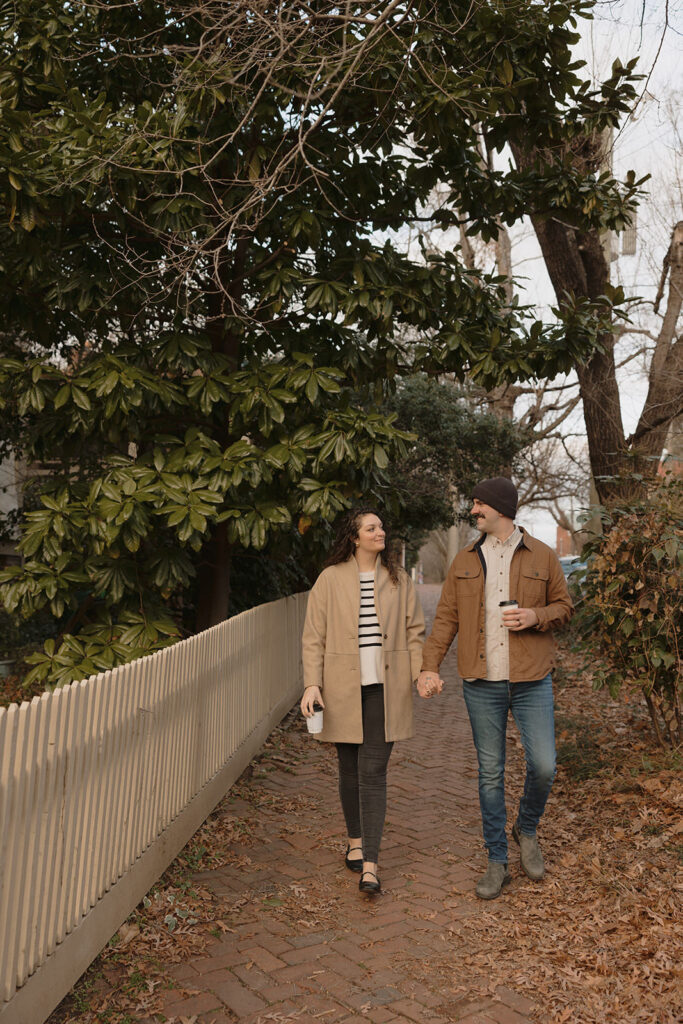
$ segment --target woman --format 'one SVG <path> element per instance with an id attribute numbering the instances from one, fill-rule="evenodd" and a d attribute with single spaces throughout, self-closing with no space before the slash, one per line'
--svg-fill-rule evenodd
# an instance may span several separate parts
<path id="1" fill-rule="evenodd" d="M 361 873 L 359 891 L 371 894 L 379 893 L 378 857 L 386 810 L 386 769 L 394 741 L 411 737 L 413 731 L 412 708 L 412 682 L 419 676 L 424 630 L 424 617 L 412 583 L 387 544 L 387 532 L 379 515 L 369 507 L 346 512 L 339 529 L 328 562 L 311 591 L 303 634 L 304 694 L 300 706 L 305 717 L 311 716 L 316 701 L 324 708 L 324 727 L 318 738 L 336 743 L 339 765 L 339 792 L 348 835 L 345 863 L 350 870 Z"/>

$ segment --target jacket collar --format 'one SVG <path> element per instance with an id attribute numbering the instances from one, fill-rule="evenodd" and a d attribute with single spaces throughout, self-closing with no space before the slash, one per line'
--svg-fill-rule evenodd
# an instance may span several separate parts
<path id="1" fill-rule="evenodd" d="M 518 546 L 525 546 L 528 550 L 533 551 L 536 542 L 532 536 L 526 531 L 524 527 L 518 526 L 519 531 L 522 535 L 520 542 Z M 486 533 L 482 533 L 478 538 L 465 548 L 465 550 L 479 553 L 486 537 Z"/>
<path id="2" fill-rule="evenodd" d="M 339 563 L 340 568 L 344 569 L 344 574 L 349 578 L 356 579 L 359 571 L 355 558 L 352 554 L 347 561 L 343 563 Z M 381 557 L 378 553 L 374 567 L 376 585 L 386 576 L 388 576 L 388 571 L 381 561 Z"/>
<path id="3" fill-rule="evenodd" d="M 361 592 L 358 565 L 353 555 L 345 562 L 339 563 L 333 568 L 340 573 L 340 582 L 350 621 L 357 621 Z M 381 615 L 382 596 L 386 582 L 389 578 L 388 571 L 382 563 L 379 554 L 375 564 L 375 582 L 374 589 L 377 596 L 377 608 L 378 616 Z"/>

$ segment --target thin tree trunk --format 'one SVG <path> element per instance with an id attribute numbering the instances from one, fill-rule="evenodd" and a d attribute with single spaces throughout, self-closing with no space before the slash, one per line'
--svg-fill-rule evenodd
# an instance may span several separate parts
<path id="1" fill-rule="evenodd" d="M 504 287 L 508 306 L 512 305 L 514 290 L 513 282 L 512 253 L 512 247 L 509 232 L 502 222 L 498 219 L 498 235 L 495 245 L 498 274 L 505 277 Z M 490 410 L 495 415 L 499 422 L 507 421 L 512 422 L 514 418 L 514 406 L 521 389 L 516 385 L 504 384 L 490 390 L 487 395 Z M 512 475 L 512 464 L 508 463 L 501 468 L 501 473 L 509 479 Z"/>
<path id="2" fill-rule="evenodd" d="M 683 221 L 676 224 L 673 230 L 670 246 L 665 258 L 656 309 L 668 275 L 669 289 L 666 309 L 650 367 L 648 394 L 636 430 L 629 440 L 644 458 L 641 470 L 646 476 L 654 476 L 657 470 L 660 455 L 665 444 L 670 423 L 683 411 L 683 340 L 675 338 L 677 325 L 683 303 Z"/>
<path id="3" fill-rule="evenodd" d="M 650 694 L 645 693 L 645 700 L 647 705 L 657 742 L 660 747 L 664 747 L 665 743 L 661 731 L 658 719 L 657 708 Z"/>

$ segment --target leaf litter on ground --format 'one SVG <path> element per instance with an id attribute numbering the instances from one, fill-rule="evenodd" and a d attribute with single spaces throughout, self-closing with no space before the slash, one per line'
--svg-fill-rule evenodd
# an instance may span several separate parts
<path id="1" fill-rule="evenodd" d="M 526 995 L 536 1008 L 529 1014 L 559 1024 L 677 1024 L 683 1017 L 681 912 L 683 846 L 681 752 L 659 750 L 653 741 L 644 708 L 592 690 L 590 672 L 567 644 L 561 651 L 556 683 L 556 725 L 560 765 L 540 834 L 548 870 L 543 883 L 532 883 L 520 875 L 505 896 L 489 908 L 470 894 L 472 912 L 456 917 L 444 932 L 445 952 L 417 958 L 409 947 L 393 955 L 395 970 L 443 997 L 442 1014 L 454 1021 L 503 988 Z M 277 883 L 231 897 L 219 896 L 203 882 L 221 865 L 249 866 L 251 850 L 267 842 L 274 828 L 282 835 L 304 834 L 309 848 L 340 850 L 341 837 L 316 826 L 316 802 L 302 793 L 277 793 L 262 786 L 263 780 L 311 760 L 310 743 L 294 708 L 245 772 L 49 1020 L 48 1024 L 120 1024 L 161 1014 L 172 987 L 174 1000 L 194 994 L 190 985 L 176 981 L 172 968 L 202 955 L 221 936 L 237 930 L 243 915 L 273 914 L 292 934 L 353 932 L 335 875 L 318 873 L 315 886 L 302 894 L 301 885 Z M 510 727 L 507 792 L 519 792 L 525 771 L 519 735 Z M 336 774 L 334 752 L 316 744 L 315 774 Z M 449 907 L 449 892 L 442 900 L 412 913 L 417 922 Z"/>

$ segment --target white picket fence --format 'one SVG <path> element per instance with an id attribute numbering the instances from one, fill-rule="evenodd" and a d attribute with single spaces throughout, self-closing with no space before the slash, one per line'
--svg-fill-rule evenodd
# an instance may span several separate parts
<path id="1" fill-rule="evenodd" d="M 156 654 L 0 711 L 0 1024 L 41 1024 L 256 754 L 268 733 L 295 702 L 301 686 L 300 641 L 307 596 L 303 594 L 260 606 Z"/>

